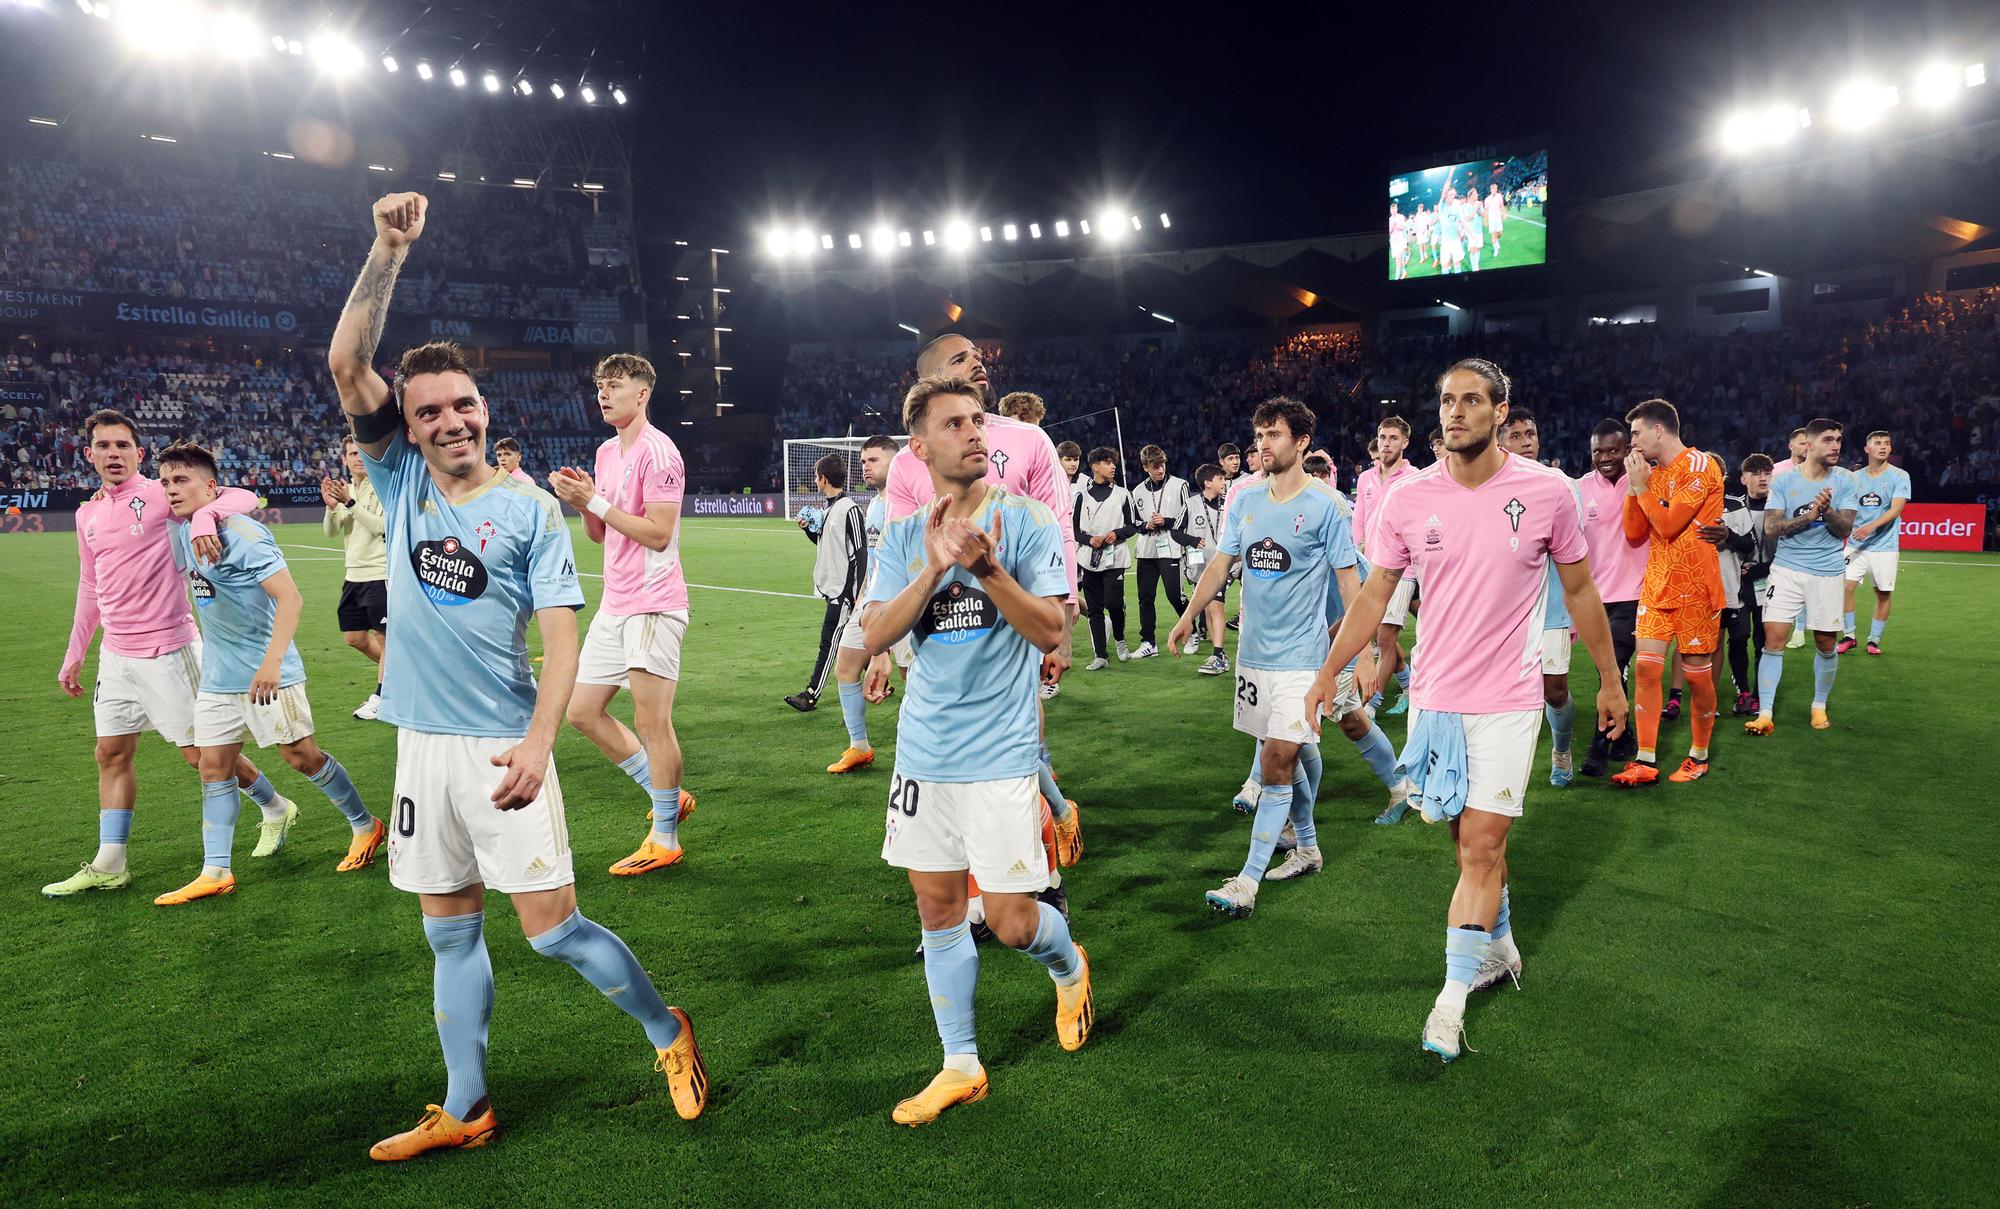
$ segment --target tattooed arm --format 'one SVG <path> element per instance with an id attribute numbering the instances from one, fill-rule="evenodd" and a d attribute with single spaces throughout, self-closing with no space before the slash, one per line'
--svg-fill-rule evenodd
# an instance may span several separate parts
<path id="1" fill-rule="evenodd" d="M 394 418 L 389 384 L 375 371 L 374 361 L 386 324 L 389 301 L 398 274 L 412 244 L 423 232 L 428 199 L 417 193 L 401 193 L 385 196 L 372 207 L 376 236 L 367 259 L 339 319 L 329 346 L 329 365 L 345 413 L 360 445 L 372 456 L 380 457 L 399 425 Z"/>

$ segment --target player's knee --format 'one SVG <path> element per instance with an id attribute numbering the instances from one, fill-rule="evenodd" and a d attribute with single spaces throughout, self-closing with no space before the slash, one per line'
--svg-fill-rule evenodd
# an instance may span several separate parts
<path id="1" fill-rule="evenodd" d="M 347 645 L 354 649 L 365 653 L 369 651 L 371 646 L 369 631 L 349 631 L 342 634 L 343 638 Z"/>
<path id="2" fill-rule="evenodd" d="M 1342 715 L 1338 722 L 1339 729 L 1345 737 L 1351 741 L 1359 741 L 1369 733 L 1372 723 L 1365 711 L 1355 710 Z"/>
<path id="3" fill-rule="evenodd" d="M 1475 832 L 1462 827 L 1457 843 L 1458 864 L 1463 873 L 1488 873 L 1497 869 L 1504 861 L 1505 851 L 1505 834 Z"/>
<path id="4" fill-rule="evenodd" d="M 310 740 L 302 743 L 286 745 L 280 748 L 280 756 L 290 768 L 309 776 L 320 771 L 326 761 L 324 756 Z"/>
<path id="5" fill-rule="evenodd" d="M 200 752 L 196 767 L 203 781 L 222 781 L 236 775 L 236 761 L 219 749 L 211 749 Z"/>
<path id="6" fill-rule="evenodd" d="M 567 722 L 573 727 L 587 734 L 595 730 L 606 716 L 602 707 L 582 702 L 573 698 L 566 708 L 565 715 Z"/>
<path id="7" fill-rule="evenodd" d="M 107 771 L 119 771 L 131 768 L 134 761 L 136 745 L 125 741 L 124 737 L 98 739 L 93 752 L 99 769 Z"/>

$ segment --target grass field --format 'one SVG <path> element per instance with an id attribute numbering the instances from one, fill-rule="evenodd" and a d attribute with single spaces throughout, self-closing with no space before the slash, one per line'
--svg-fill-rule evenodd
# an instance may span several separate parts
<path id="1" fill-rule="evenodd" d="M 1445 1068 L 1417 1045 L 1441 973 L 1443 914 L 1454 875 L 1446 836 L 1417 822 L 1374 828 L 1382 793 L 1342 741 L 1330 742 L 1320 816 L 1325 875 L 1267 888 L 1254 919 L 1225 922 L 1201 898 L 1241 864 L 1248 826 L 1224 805 L 1247 765 L 1249 742 L 1228 730 L 1228 682 L 1165 658 L 1073 678 L 1048 714 L 1059 773 L 1085 812 L 1087 854 L 1068 875 L 1073 917 L 1096 968 L 1097 1031 L 1076 1055 L 1055 1045 L 1049 979 L 1025 956 L 986 951 L 979 1031 L 993 1096 L 917 1132 L 891 1126 L 887 1110 L 938 1066 L 907 882 L 878 860 L 888 768 L 839 780 L 820 771 L 844 744 L 836 708 L 801 717 L 779 701 L 807 675 L 821 613 L 815 600 L 696 587 L 678 719 L 700 812 L 685 825 L 686 864 L 632 884 L 604 874 L 641 836 L 644 804 L 631 784 L 574 733 L 558 747 L 585 912 L 620 932 L 699 1028 L 716 1094 L 699 1122 L 676 1119 L 641 1032 L 571 972 L 531 952 L 504 901 L 490 901 L 487 934 L 498 986 L 490 1075 L 502 1132 L 492 1147 L 388 1168 L 367 1161 L 367 1144 L 412 1122 L 444 1086 L 430 1013 L 431 963 L 413 903 L 376 870 L 336 876 L 347 829 L 315 790 L 268 752 L 258 762 L 305 813 L 285 852 L 253 863 L 254 807 L 238 832 L 236 896 L 165 911 L 149 899 L 189 878 L 199 861 L 197 779 L 160 740 L 143 741 L 132 891 L 51 903 L 36 893 L 94 850 L 90 708 L 55 687 L 74 591 L 71 535 L 5 538 L 0 577 L 18 646 L 0 774 L 0 889 L 8 918 L 0 974 L 10 1041 L 0 1058 L 0 1203 L 466 1205 L 1188 1204 L 1991 1205 L 1996 910 L 1992 685 L 2000 559 L 1929 554 L 1907 558 L 1886 657 L 1845 657 L 1827 734 L 1807 728 L 1808 653 L 1792 653 L 1773 738 L 1753 743 L 1725 716 L 1714 776 L 1628 797 L 1598 782 L 1534 790 L 1510 854 L 1523 986 L 1477 998 L 1467 1020 L 1474 1053 Z M 348 717 L 371 679 L 332 626 L 342 565 L 315 528 L 281 531 L 308 606 L 302 642 L 324 743 L 375 805 L 389 796 L 392 731 Z M 683 542 L 697 584 L 780 593 L 807 591 L 811 547 L 784 523 L 692 521 Z M 894 750 L 892 713 L 871 714 L 878 747 Z M 1662 753 L 1679 756 L 1683 723 L 1668 725 Z"/>
<path id="2" fill-rule="evenodd" d="M 1509 209 L 1502 234 L 1500 255 L 1494 256 L 1483 231 L 1479 271 L 1544 264 L 1547 258 L 1547 230 L 1543 206 L 1528 206 L 1520 209 Z M 1413 246 L 1406 276 L 1398 281 L 1443 275 L 1436 260 L 1422 260 Z M 1469 257 L 1463 262 L 1460 273 L 1471 272 L 1471 263 Z"/>

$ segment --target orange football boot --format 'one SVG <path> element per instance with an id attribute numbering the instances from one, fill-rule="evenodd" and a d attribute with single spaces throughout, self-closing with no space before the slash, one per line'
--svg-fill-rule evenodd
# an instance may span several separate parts
<path id="1" fill-rule="evenodd" d="M 653 842 L 649 836 L 634 853 L 609 867 L 609 873 L 616 876 L 634 876 L 669 868 L 681 862 L 684 857 L 684 849 L 678 847 L 669 849 Z"/>
<path id="2" fill-rule="evenodd" d="M 226 872 L 221 879 L 212 879 L 200 874 L 190 883 L 178 889 L 155 897 L 154 905 L 163 906 L 181 905 L 204 898 L 232 894 L 236 888 L 236 881 L 231 873 Z"/>
<path id="3" fill-rule="evenodd" d="M 1056 1019 L 1059 1041 L 1064 1049 L 1072 1052 L 1081 1048 L 1087 1039 L 1094 1020 L 1094 999 L 1092 991 L 1089 961 L 1083 946 L 1077 943 L 1076 947 L 1082 972 L 1078 980 L 1069 986 L 1057 986 L 1057 1012 Z"/>
<path id="4" fill-rule="evenodd" d="M 1675 783 L 1686 783 L 1700 779 L 1709 773 L 1710 766 L 1707 760 L 1698 760 L 1691 756 L 1684 760 L 1677 770 L 1668 776 L 1669 781 Z"/>
<path id="5" fill-rule="evenodd" d="M 679 1007 L 668 1007 L 680 1025 L 680 1032 L 671 1045 L 657 1051 L 656 1071 L 666 1074 L 675 1108 L 681 1119 L 692 1120 L 699 1116 L 706 1104 L 709 1085 L 709 1079 L 696 1043 L 690 1019 Z"/>
<path id="6" fill-rule="evenodd" d="M 1747 734 L 1755 736 L 1768 736 L 1774 732 L 1774 722 L 1769 716 L 1760 716 L 1747 721 L 1744 725 L 1744 729 Z"/>
<path id="7" fill-rule="evenodd" d="M 871 749 L 863 749 L 848 747 L 836 761 L 828 766 L 826 770 L 829 774 L 844 774 L 871 766 L 875 759 L 875 752 Z"/>
<path id="8" fill-rule="evenodd" d="M 386 837 L 386 827 L 378 817 L 374 822 L 370 831 L 354 835 L 346 856 L 337 866 L 337 872 L 347 872 L 365 868 L 372 864 Z"/>
<path id="9" fill-rule="evenodd" d="M 1655 784 L 1659 779 L 1658 767 L 1634 759 L 1621 771 L 1610 778 L 1612 784 L 1622 787 L 1635 787 Z"/>
<path id="10" fill-rule="evenodd" d="M 915 1127 L 934 1121 L 945 1111 L 962 1104 L 974 1103 L 986 1098 L 989 1090 L 988 1076 L 982 1067 L 976 1074 L 968 1076 L 949 1069 L 942 1070 L 923 1091 L 897 1104 L 892 1113 L 892 1120 L 899 1124 Z"/>
<path id="11" fill-rule="evenodd" d="M 486 1145 L 498 1126 L 492 1107 L 471 1121 L 459 1121 L 434 1104 L 427 1106 L 425 1115 L 413 1129 L 379 1141 L 369 1151 L 370 1158 L 382 1162 L 405 1161 L 432 1150 L 451 1148 L 465 1149 Z"/>

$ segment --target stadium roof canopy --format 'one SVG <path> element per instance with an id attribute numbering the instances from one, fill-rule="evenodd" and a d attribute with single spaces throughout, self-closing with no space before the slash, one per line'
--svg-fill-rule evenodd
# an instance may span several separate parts
<path id="1" fill-rule="evenodd" d="M 949 327 L 974 335 L 1072 335 L 1082 331 L 1165 331 L 1167 322 L 1220 329 L 1365 321 L 1384 310 L 1433 304 L 1442 295 L 1460 306 L 1669 287 L 1740 277 L 1755 270 L 1795 278 L 1884 263 L 1913 262 L 2000 246 L 2000 121 L 1890 144 L 1876 145 L 1805 163 L 1771 164 L 1716 178 L 1601 199 L 1552 199 L 1549 266 L 1408 282 L 1388 282 L 1386 233 L 1062 259 L 1001 261 L 927 254 L 847 267 L 767 267 L 754 280 L 781 303 L 793 340 L 882 338 L 901 325 L 927 333 Z"/>

